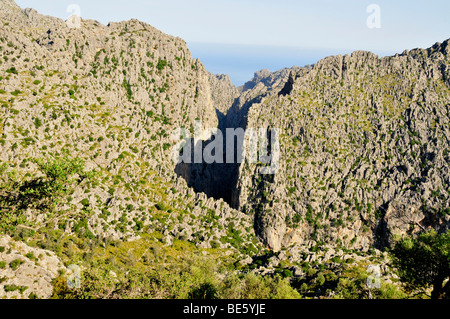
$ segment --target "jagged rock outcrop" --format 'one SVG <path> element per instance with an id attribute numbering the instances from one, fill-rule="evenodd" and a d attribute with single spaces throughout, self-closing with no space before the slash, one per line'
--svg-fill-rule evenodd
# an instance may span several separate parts
<path id="1" fill-rule="evenodd" d="M 60 19 L 41 15 L 33 9 L 21 9 L 12 1 L 1 0 L 0 13 L 2 24 L 0 31 L 0 163 L 1 196 L 13 198 L 18 191 L 14 186 L 40 176 L 33 159 L 42 157 L 50 159 L 68 156 L 85 160 L 87 170 L 96 170 L 100 177 L 95 183 L 79 183 L 57 210 L 58 217 L 48 218 L 48 211 L 32 207 L 32 202 L 19 213 L 34 230 L 48 227 L 57 220 L 55 227 L 72 233 L 116 240 L 137 238 L 144 226 L 209 247 L 213 241 L 216 246 L 230 246 L 225 240 L 231 219 L 243 220 L 233 227 L 245 237 L 252 238 L 251 218 L 229 207 L 225 202 L 204 199 L 204 195 L 192 193 L 185 182 L 176 175 L 172 152 L 176 142 L 171 134 L 178 128 L 184 127 L 192 131 L 195 120 L 200 120 L 204 128 L 218 127 L 219 120 L 216 109 L 233 101 L 237 93 L 228 76 L 212 76 L 198 59 L 193 59 L 184 40 L 167 35 L 147 24 L 136 20 L 110 23 L 106 26 L 96 21 L 82 19 L 79 29 Z M 221 226 L 221 231 L 204 231 L 212 226 Z"/>
<path id="2" fill-rule="evenodd" d="M 51 297 L 53 291 L 52 280 L 67 270 L 60 259 L 53 252 L 29 246 L 19 241 L 14 241 L 11 237 L 0 235 L 0 298 L 13 298 L 22 299 L 35 298 L 46 299 Z"/>
<path id="3" fill-rule="evenodd" d="M 240 94 L 238 89 L 234 86 L 230 79 L 228 75 L 221 75 L 209 74 L 209 78 L 211 87 L 212 100 L 213 99 L 216 110 L 219 111 L 219 121 L 221 120 L 220 115 L 225 115 L 230 107 L 234 102 L 236 98 L 238 98 Z"/>
<path id="4" fill-rule="evenodd" d="M 381 58 L 369 52 L 358 51 L 351 55 L 327 57 L 312 67 L 295 71 L 281 84 L 266 92 L 264 79 L 245 92 L 244 101 L 234 111 L 239 118 L 239 112 L 245 113 L 246 127 L 275 127 L 280 129 L 281 158 L 280 169 L 273 177 L 260 176 L 258 165 L 241 165 L 234 206 L 255 215 L 258 233 L 265 243 L 276 250 L 312 239 L 316 243 L 333 243 L 347 247 L 367 249 L 374 245 L 381 247 L 390 244 L 393 234 L 416 232 L 432 227 L 443 231 L 449 227 L 449 110 L 450 94 L 448 78 L 450 56 L 448 40 L 429 49 L 417 49 L 390 57 Z"/>

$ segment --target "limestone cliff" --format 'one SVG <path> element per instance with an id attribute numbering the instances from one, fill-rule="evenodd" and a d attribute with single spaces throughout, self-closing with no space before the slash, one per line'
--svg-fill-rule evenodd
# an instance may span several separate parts
<path id="1" fill-rule="evenodd" d="M 444 230 L 449 228 L 449 135 L 450 69 L 449 40 L 427 49 L 417 49 L 390 57 L 381 58 L 369 52 L 355 52 L 351 55 L 330 57 L 320 61 L 311 68 L 292 70 L 291 75 L 283 78 L 285 85 L 275 83 L 268 91 L 265 86 L 271 74 L 264 74 L 257 84 L 252 83 L 244 94 L 244 102 L 234 106 L 234 118 L 243 118 L 241 113 L 245 113 L 246 122 L 238 125 L 249 127 L 275 127 L 280 129 L 281 168 L 273 177 L 260 176 L 258 166 L 241 165 L 233 206 L 253 214 L 256 220 L 258 233 L 265 242 L 274 249 L 307 242 L 340 244 L 349 247 L 368 249 L 372 246 L 382 247 L 390 242 L 393 234 L 417 232 L 430 227 Z"/>

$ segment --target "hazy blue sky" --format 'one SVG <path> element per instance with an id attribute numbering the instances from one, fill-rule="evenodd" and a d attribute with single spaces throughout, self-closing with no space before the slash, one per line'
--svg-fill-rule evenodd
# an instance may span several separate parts
<path id="1" fill-rule="evenodd" d="M 435 43 L 450 38 L 450 1 L 446 0 L 409 1 L 403 0 L 318 0 L 312 1 L 292 0 L 144 0 L 15 0 L 22 7 L 32 7 L 43 13 L 66 19 L 72 14 L 66 11 L 70 4 L 78 4 L 83 18 L 94 19 L 106 24 L 110 21 L 120 21 L 135 18 L 144 21 L 169 34 L 181 37 L 186 40 L 194 56 L 200 58 L 212 73 L 228 73 L 236 84 L 241 84 L 252 77 L 253 72 L 263 68 L 274 70 L 295 65 L 311 64 L 328 55 L 349 53 L 355 50 L 369 50 L 381 55 L 386 55 L 417 47 L 428 47 Z M 380 28 L 368 28 L 367 19 L 373 12 L 366 12 L 369 4 L 376 4 L 380 9 Z"/>

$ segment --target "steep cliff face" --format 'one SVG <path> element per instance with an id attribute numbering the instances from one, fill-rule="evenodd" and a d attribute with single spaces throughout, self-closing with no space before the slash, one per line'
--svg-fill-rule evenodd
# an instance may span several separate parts
<path id="1" fill-rule="evenodd" d="M 230 107 L 239 96 L 240 94 L 239 90 L 233 84 L 230 79 L 228 75 L 221 75 L 209 74 L 209 82 L 210 80 L 212 98 L 214 102 L 214 105 L 219 115 L 225 115 Z M 219 116 L 219 120 L 221 119 Z"/>
<path id="2" fill-rule="evenodd" d="M 239 209 L 241 200 L 246 202 L 247 198 L 243 194 L 241 199 L 237 186 L 241 164 L 237 159 L 243 154 L 243 149 L 239 148 L 239 142 L 235 139 L 233 148 L 227 148 L 228 139 L 227 130 L 246 129 L 249 110 L 265 96 L 278 92 L 285 85 L 290 73 L 295 71 L 288 69 L 284 69 L 272 74 L 267 70 L 256 72 L 253 79 L 244 85 L 240 93 L 237 88 L 227 85 L 228 79 L 219 86 L 214 84 L 218 78 L 222 79 L 223 77 L 212 76 L 212 84 L 217 90 L 214 95 L 218 105 L 217 112 L 219 120 L 218 128 L 221 132 L 222 146 L 222 154 L 221 163 L 216 162 L 210 163 L 205 162 L 195 163 L 193 153 L 189 163 L 180 163 L 176 168 L 177 174 L 183 177 L 195 191 L 202 192 L 216 199 L 223 199 L 233 207 Z M 204 140 L 201 145 L 197 143 L 197 147 L 203 151 L 208 148 L 212 148 L 217 139 L 212 137 Z M 191 138 L 191 151 L 195 148 L 194 142 Z M 231 153 L 233 160 L 226 160 Z"/>
<path id="3" fill-rule="evenodd" d="M 0 298 L 15 299 L 39 298 L 42 299 L 51 298 L 53 289 L 52 284 L 52 280 L 58 277 L 59 273 L 68 271 L 63 264 L 61 259 L 57 257 L 55 253 L 50 251 L 28 246 L 24 243 L 14 240 L 8 236 L 0 235 L 0 260 L 3 264 L 0 273 Z"/>
<path id="4" fill-rule="evenodd" d="M 311 68 L 294 69 L 288 77 L 286 72 L 282 81 L 266 89 L 267 81 L 260 79 L 257 84 L 251 83 L 241 98 L 246 101 L 234 106 L 227 114 L 246 119 L 241 127 L 274 127 L 280 129 L 280 170 L 273 176 L 259 175 L 260 166 L 243 164 L 239 169 L 239 176 L 232 205 L 255 216 L 256 229 L 263 241 L 275 250 L 297 243 L 331 243 L 348 247 L 368 249 L 371 245 L 382 246 L 389 244 L 393 234 L 419 231 L 431 227 L 445 230 L 449 225 L 449 116 L 450 88 L 449 75 L 450 65 L 449 40 L 428 49 L 417 49 L 391 57 L 379 58 L 370 52 L 356 52 L 349 56 L 333 56 L 320 61 Z"/>

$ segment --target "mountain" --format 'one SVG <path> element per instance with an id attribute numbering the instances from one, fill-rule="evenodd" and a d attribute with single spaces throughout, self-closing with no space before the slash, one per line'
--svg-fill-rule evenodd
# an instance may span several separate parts
<path id="1" fill-rule="evenodd" d="M 445 232 L 449 226 L 449 126 L 450 48 L 447 40 L 428 49 L 417 49 L 390 57 L 380 58 L 369 52 L 355 52 L 350 56 L 333 56 L 320 61 L 310 69 L 291 70 L 289 79 L 267 89 L 260 84 L 250 91 L 246 101 L 258 96 L 257 102 L 246 108 L 244 103 L 236 103 L 228 114 L 232 118 L 246 117 L 246 127 L 274 127 L 280 130 L 280 168 L 275 175 L 260 179 L 258 165 L 240 166 L 231 206 L 256 215 L 258 235 L 272 248 L 277 249 L 299 243 L 334 243 L 359 249 L 374 247 L 381 248 L 390 244 L 394 234 L 414 233 L 431 227 Z"/>
<path id="2" fill-rule="evenodd" d="M 343 262 L 355 266 L 375 260 L 382 265 L 388 283 L 392 283 L 385 251 L 396 235 L 411 234 L 430 228 L 445 232 L 449 226 L 449 140 L 450 62 L 448 40 L 427 49 L 416 49 L 382 59 L 369 52 L 358 51 L 350 55 L 328 57 L 311 66 L 299 67 L 272 72 L 263 69 L 241 88 L 235 88 L 227 75 L 210 74 L 198 59 L 193 59 L 184 41 L 136 20 L 107 24 L 72 17 L 80 26 L 18 7 L 13 0 L 0 0 L 0 209 L 0 232 L 4 234 L 3 247 L 8 247 L 13 240 L 26 242 L 29 248 L 55 253 L 64 267 L 80 263 L 91 274 L 93 285 L 112 285 L 115 279 L 129 288 L 130 273 L 164 268 L 172 275 L 193 256 L 200 255 L 217 265 L 224 264 L 228 272 L 213 277 L 221 278 L 248 272 L 262 276 L 282 274 L 292 285 L 313 282 L 308 293 L 324 295 L 325 290 L 314 288 L 325 264 L 328 283 L 338 283 L 331 273 L 341 276 L 348 271 Z M 261 129 L 268 136 L 275 129 L 280 148 L 279 162 L 263 163 L 175 163 L 173 157 L 177 140 L 171 134 L 182 127 L 193 136 L 197 122 L 206 133 L 198 140 L 186 139 L 186 144 L 208 149 L 215 140 L 209 129 Z M 5 286 L 20 286 L 9 266 L 7 277 L 0 276 L 0 297 L 27 297 L 30 291 L 45 299 L 51 295 L 48 289 L 31 288 L 25 296 L 20 289 L 6 291 Z M 244 148 L 224 149 L 223 157 L 250 153 L 247 143 Z M 275 174 L 261 174 L 261 169 L 277 163 Z M 125 289 L 122 296 L 142 297 L 139 293 Z M 68 293 L 59 284 L 55 284 L 57 294 Z M 113 297 L 99 288 L 98 297 Z M 166 291 L 151 296 L 174 297 Z"/>
<path id="3" fill-rule="evenodd" d="M 104 26 L 94 21 L 83 21 L 83 29 L 69 28 L 63 20 L 44 17 L 32 10 L 21 10 L 12 5 L 13 10 L 1 5 L 3 26 L 0 36 L 2 44 L 2 89 L 1 138 L 2 151 L 1 160 L 11 166 L 19 160 L 21 175 L 34 174 L 37 168 L 29 159 L 39 157 L 60 157 L 67 155 L 85 159 L 87 168 L 99 171 L 103 179 L 87 191 L 86 185 L 81 185 L 73 191 L 70 202 L 65 203 L 63 210 L 77 211 L 83 208 L 81 201 L 86 198 L 95 216 L 89 223 L 90 231 L 103 237 L 121 238 L 135 235 L 135 222 L 112 226 L 110 222 L 122 216 L 123 207 L 129 207 L 128 219 L 133 220 L 160 202 L 176 207 L 178 201 L 184 211 L 190 202 L 184 196 L 192 197 L 192 207 L 200 197 L 182 185 L 173 171 L 171 133 L 177 127 L 191 127 L 195 119 L 201 120 L 205 128 L 217 126 L 218 120 L 214 103 L 225 103 L 227 99 L 224 94 L 212 93 L 212 87 L 231 86 L 229 79 L 216 77 L 206 72 L 201 62 L 192 58 L 183 40 L 166 35 L 150 26 L 135 20 Z M 108 210 L 108 218 L 97 219 L 103 210 Z M 146 226 L 150 221 L 142 215 L 142 221 Z M 46 212 L 34 211 L 30 215 L 35 216 Z M 231 214 L 230 208 L 224 208 L 224 214 Z M 209 203 L 210 208 L 219 204 Z M 10 10 L 17 11 L 12 16 Z"/>
<path id="4" fill-rule="evenodd" d="M 229 174 L 206 174 L 212 168 L 203 166 L 204 176 L 216 175 L 225 176 L 230 205 L 255 217 L 256 231 L 265 244 L 275 250 L 301 245 L 311 246 L 329 244 L 366 250 L 370 247 L 384 248 L 391 243 L 394 234 L 414 233 L 431 227 L 445 231 L 449 225 L 449 119 L 448 115 L 449 97 L 449 40 L 428 49 L 417 49 L 390 57 L 381 58 L 369 52 L 355 52 L 351 55 L 329 57 L 310 67 L 281 70 L 275 73 L 264 70 L 255 74 L 255 78 L 246 84 L 242 93 L 228 112 L 223 125 L 230 128 L 278 128 L 281 148 L 279 169 L 275 175 L 260 175 L 260 165 L 231 165 L 228 169 Z M 216 196 L 211 190 L 224 182 L 216 179 L 210 182 L 203 180 L 199 189 Z M 228 183 L 230 175 L 235 177 Z"/>
<path id="5" fill-rule="evenodd" d="M 201 120 L 205 128 L 218 126 L 216 106 L 225 105 L 237 91 L 227 76 L 216 76 L 207 72 L 199 60 L 193 59 L 184 40 L 167 35 L 144 23 L 134 20 L 103 25 L 96 21 L 82 20 L 82 28 L 71 28 L 62 20 L 41 15 L 32 9 L 21 9 L 12 1 L 2 0 L 0 10 L 2 27 L 0 33 L 0 133 L 2 189 L 0 195 L 2 211 L 1 231 L 10 234 L 33 231 L 49 236 L 45 229 L 75 234 L 86 239 L 130 240 L 140 238 L 141 233 L 157 231 L 163 234 L 163 241 L 171 243 L 175 239 L 188 240 L 202 247 L 229 247 L 235 249 L 230 243 L 235 232 L 253 247 L 253 242 L 257 242 L 250 217 L 229 207 L 225 202 L 209 199 L 203 194 L 197 194 L 186 186 L 185 181 L 177 176 L 172 158 L 172 131 L 179 127 L 192 128 L 195 119 Z M 64 194 L 54 208 L 49 207 L 48 200 L 54 201 L 55 190 L 41 180 L 45 172 L 33 160 L 43 158 L 69 174 L 70 159 L 83 159 L 85 171 L 96 172 L 94 181 L 76 177 L 72 187 L 59 188 Z M 228 230 L 234 220 L 233 233 Z"/>

